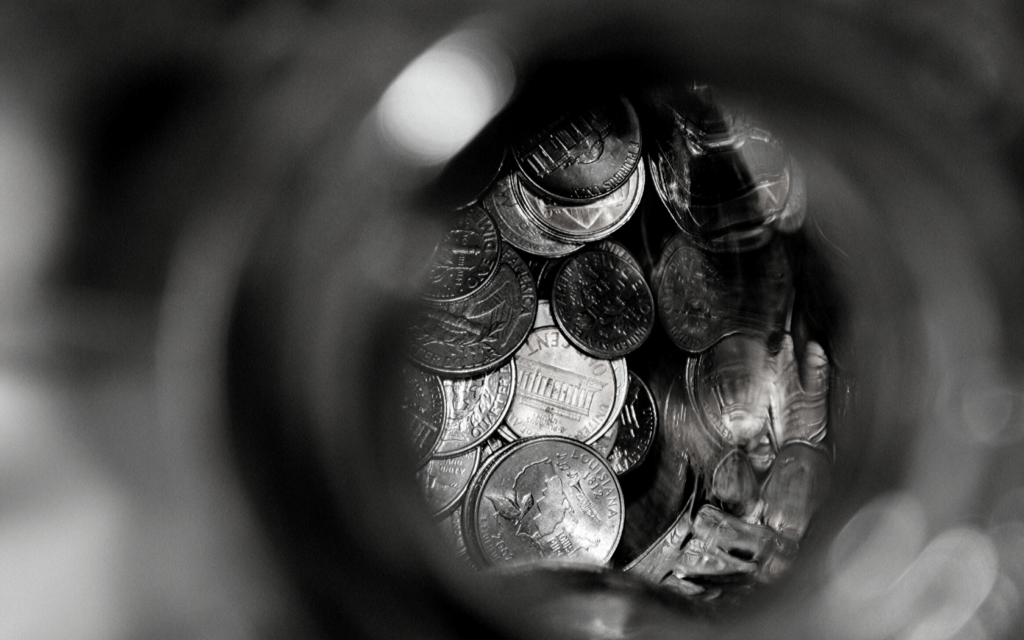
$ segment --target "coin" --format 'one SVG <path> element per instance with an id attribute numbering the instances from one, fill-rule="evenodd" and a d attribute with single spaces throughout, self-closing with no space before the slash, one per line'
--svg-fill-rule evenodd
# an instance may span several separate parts
<path id="1" fill-rule="evenodd" d="M 481 452 L 478 447 L 461 454 L 442 458 L 433 457 L 417 471 L 416 477 L 429 507 L 434 515 L 444 514 L 458 503 L 465 493 L 480 461 Z"/>
<path id="2" fill-rule="evenodd" d="M 637 270 L 642 272 L 643 270 L 640 264 L 632 254 L 620 243 L 610 239 L 604 239 L 593 244 L 591 248 L 595 250 L 606 251 L 615 255 L 623 259 L 633 265 Z"/>
<path id="3" fill-rule="evenodd" d="M 445 409 L 444 396 L 440 380 L 435 376 L 403 363 L 399 369 L 399 393 L 398 404 L 403 426 L 407 435 L 407 441 L 411 444 L 414 458 L 418 466 L 423 464 L 430 456 L 440 436 L 445 420 Z"/>
<path id="4" fill-rule="evenodd" d="M 726 293 L 724 280 L 718 270 L 699 250 L 689 246 L 677 244 L 671 254 L 667 251 L 663 255 L 661 263 L 657 269 L 656 298 L 659 315 L 662 325 L 674 343 L 683 350 L 694 353 L 707 349 L 727 331 L 724 318 Z"/>
<path id="5" fill-rule="evenodd" d="M 552 297 L 552 307 L 556 321 L 567 337 L 581 350 L 595 357 L 609 359 L 622 357 L 636 350 L 646 339 L 653 328 L 655 317 L 653 297 L 641 272 L 627 261 L 613 254 L 601 251 L 586 251 L 565 260 L 555 280 Z"/>
<path id="6" fill-rule="evenodd" d="M 516 193 L 528 215 L 552 236 L 565 242 L 589 242 L 606 238 L 624 225 L 635 212 L 642 198 L 646 178 L 645 165 L 641 162 L 635 172 L 621 187 L 601 198 L 588 203 L 566 204 L 533 193 L 521 183 Z"/>
<path id="7" fill-rule="evenodd" d="M 608 425 L 615 399 L 615 375 L 609 362 L 593 358 L 576 349 L 555 326 L 533 330 L 515 356 L 519 377 L 512 404 L 506 419 L 507 426 L 516 436 L 559 435 L 583 441 L 599 436 Z"/>
<path id="8" fill-rule="evenodd" d="M 468 556 L 468 551 L 465 540 L 463 530 L 463 505 L 457 504 L 448 514 L 436 522 L 442 537 L 453 551 L 457 558 L 464 561 L 467 565 L 472 566 Z"/>
<path id="9" fill-rule="evenodd" d="M 532 326 L 536 312 L 537 300 L 534 282 L 524 261 L 512 248 L 503 247 L 496 274 L 486 286 L 472 295 L 454 302 L 424 303 L 409 326 L 410 359 L 428 369 L 451 376 L 468 376 L 496 368 L 509 358 L 524 341 Z"/>
<path id="10" fill-rule="evenodd" d="M 623 184 L 632 174 L 640 160 L 641 148 L 641 131 L 638 118 L 632 106 L 624 97 L 614 96 L 566 112 L 513 146 L 513 154 L 524 174 L 538 190 L 553 197 L 572 201 L 591 200 L 607 195 Z"/>
<path id="11" fill-rule="evenodd" d="M 628 396 L 624 407 L 615 422 L 616 439 L 610 452 L 607 456 L 611 466 L 617 475 L 622 475 L 638 467 L 645 459 L 653 444 L 658 426 L 658 416 L 653 397 L 646 384 L 632 372 L 629 373 Z"/>
<path id="12" fill-rule="evenodd" d="M 802 182 L 783 146 L 771 133 L 752 124 L 746 113 L 714 104 L 706 93 L 699 91 L 682 99 L 686 106 L 660 102 L 654 110 L 657 114 L 655 142 L 648 151 L 652 181 L 658 194 L 680 229 L 702 248 L 714 251 L 742 251 L 762 246 L 772 238 L 773 228 L 781 223 L 787 230 L 798 228 L 802 222 L 805 199 Z"/>
<path id="13" fill-rule="evenodd" d="M 505 365 L 487 374 L 463 379 L 443 379 L 442 383 L 445 395 L 446 409 L 445 425 L 433 454 L 437 457 L 456 455 L 478 446 L 497 429 L 509 408 L 516 375 L 514 360 L 509 360 Z"/>
<path id="14" fill-rule="evenodd" d="M 602 436 L 595 441 L 591 446 L 600 454 L 607 459 L 615 443 L 619 428 L 619 421 L 615 420 Z"/>
<path id="15" fill-rule="evenodd" d="M 526 211 L 519 192 L 521 188 L 519 174 L 512 171 L 498 180 L 487 193 L 483 201 L 484 207 L 491 213 L 503 240 L 526 253 L 546 257 L 558 257 L 570 254 L 581 247 L 580 243 L 564 242 L 556 239 L 539 226 Z"/>
<path id="16" fill-rule="evenodd" d="M 419 291 L 423 297 L 433 300 L 453 300 L 462 298 L 481 288 L 495 273 L 499 257 L 499 236 L 494 222 L 480 205 L 472 205 L 456 211 L 449 222 L 449 228 L 434 250 L 426 280 Z"/>
<path id="17" fill-rule="evenodd" d="M 551 304 L 549 300 L 540 300 L 538 303 L 538 308 L 533 328 L 535 329 L 543 327 L 555 326 L 555 321 L 551 309 Z"/>
<path id="18" fill-rule="evenodd" d="M 486 564 L 508 566 L 548 560 L 603 565 L 609 561 L 621 535 L 623 526 L 623 495 L 617 479 L 605 460 L 593 449 L 573 440 L 557 437 L 526 439 L 512 446 L 496 463 L 481 474 L 479 488 L 466 498 L 465 519 L 475 538 L 474 548 Z"/>

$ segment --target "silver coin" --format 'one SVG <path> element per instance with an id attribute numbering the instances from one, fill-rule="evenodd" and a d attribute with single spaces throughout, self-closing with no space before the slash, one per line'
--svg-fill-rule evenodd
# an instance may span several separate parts
<path id="1" fill-rule="evenodd" d="M 616 419 L 611 425 L 591 446 L 600 454 L 607 459 L 615 443 L 620 424 Z"/>
<path id="2" fill-rule="evenodd" d="M 434 515 L 444 514 L 458 503 L 465 493 L 480 461 L 481 452 L 478 447 L 461 454 L 442 458 L 432 458 L 417 471 L 416 477 L 428 506 Z"/>
<path id="3" fill-rule="evenodd" d="M 535 222 L 525 209 L 521 197 L 517 194 L 521 188 L 519 175 L 514 171 L 498 179 L 484 197 L 483 206 L 491 213 L 503 240 L 526 253 L 544 257 L 558 257 L 570 254 L 581 247 L 581 243 L 564 242 L 556 239 Z"/>
<path id="4" fill-rule="evenodd" d="M 515 356 L 519 377 L 506 424 L 512 432 L 521 437 L 548 435 L 566 436 L 583 442 L 600 436 L 611 417 L 616 395 L 615 375 L 609 362 L 586 355 L 573 346 L 555 326 L 533 330 Z"/>
<path id="5" fill-rule="evenodd" d="M 409 358 L 425 368 L 450 376 L 465 376 L 477 374 L 498 367 L 509 358 L 524 341 L 534 322 L 537 303 L 534 281 L 524 261 L 512 248 L 503 247 L 497 272 L 487 285 L 472 295 L 457 301 L 441 303 L 424 303 L 409 327 Z"/>
<path id="6" fill-rule="evenodd" d="M 604 239 L 593 244 L 591 248 L 595 250 L 606 251 L 615 255 L 621 258 L 636 268 L 637 271 L 643 272 L 641 265 L 631 253 L 620 243 L 610 239 Z"/>
<path id="7" fill-rule="evenodd" d="M 634 174 L 641 157 L 641 129 L 637 115 L 631 104 L 623 96 L 612 96 L 602 100 L 577 106 L 559 114 L 533 133 L 513 146 L 513 154 L 524 174 L 539 191 L 559 199 L 571 201 L 587 201 L 602 197 L 615 190 Z"/>
<path id="8" fill-rule="evenodd" d="M 453 300 L 465 297 L 484 286 L 494 274 L 497 267 L 500 251 L 499 236 L 495 223 L 480 205 L 472 205 L 458 210 L 452 215 L 449 228 L 435 249 L 431 258 L 429 272 L 420 292 L 423 297 L 433 300 Z"/>
<path id="9" fill-rule="evenodd" d="M 644 461 L 654 442 L 658 426 L 658 418 L 653 396 L 645 383 L 633 373 L 629 371 L 628 396 L 625 405 L 615 421 L 617 436 L 612 449 L 607 457 L 616 474 L 622 475 L 636 468 Z"/>
<path id="10" fill-rule="evenodd" d="M 664 328 L 674 343 L 683 350 L 694 353 L 703 351 L 728 332 L 736 330 L 728 327 L 726 320 L 726 284 L 720 272 L 698 249 L 677 243 L 673 252 L 664 254 L 653 276 L 656 282 L 655 294 L 659 317 Z"/>
<path id="11" fill-rule="evenodd" d="M 437 376 L 403 363 L 399 368 L 398 377 L 398 406 L 402 423 L 413 452 L 414 460 L 418 466 L 422 465 L 431 455 L 440 436 L 445 420 L 445 409 L 444 396 L 440 380 Z"/>
<path id="12" fill-rule="evenodd" d="M 655 318 L 655 308 L 652 294 L 641 272 L 624 259 L 610 253 L 601 251 L 585 251 L 564 260 L 555 280 L 552 292 L 552 307 L 556 321 L 565 334 L 578 348 L 595 357 L 607 359 L 622 357 L 640 347 L 653 329 Z"/>
<path id="13" fill-rule="evenodd" d="M 468 556 L 468 551 L 464 536 L 463 519 L 463 505 L 457 504 L 447 515 L 436 522 L 442 538 L 446 542 L 457 558 L 464 561 L 467 565 L 472 566 Z"/>
<path id="14" fill-rule="evenodd" d="M 446 405 L 446 421 L 439 440 L 433 452 L 434 458 L 461 454 L 479 445 L 497 429 L 507 412 L 511 402 L 516 373 L 514 360 L 510 360 L 505 365 L 487 374 L 463 379 L 442 379 Z"/>
<path id="15" fill-rule="evenodd" d="M 626 183 L 610 194 L 596 201 L 583 204 L 567 205 L 535 194 L 521 184 L 516 192 L 528 215 L 552 236 L 565 242 L 591 242 L 606 238 L 624 225 L 637 209 L 642 198 L 646 176 L 644 163 L 640 162 L 637 169 Z"/>
<path id="16" fill-rule="evenodd" d="M 533 327 L 535 329 L 543 327 L 550 327 L 556 325 L 551 308 L 551 304 L 549 300 L 539 300 L 538 303 L 537 313 Z"/>
<path id="17" fill-rule="evenodd" d="M 472 547 L 486 564 L 508 566 L 543 561 L 555 561 L 602 565 L 608 562 L 621 536 L 624 521 L 623 495 L 615 475 L 600 454 L 579 442 L 565 438 L 547 437 L 527 439 L 513 445 L 496 463 L 481 474 L 478 488 L 467 497 L 465 512 L 466 527 L 472 530 L 475 542 Z"/>

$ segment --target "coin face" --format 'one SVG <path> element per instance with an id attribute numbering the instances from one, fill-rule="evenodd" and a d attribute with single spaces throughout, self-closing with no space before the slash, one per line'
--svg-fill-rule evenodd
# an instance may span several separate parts
<path id="1" fill-rule="evenodd" d="M 647 385 L 634 373 L 630 371 L 627 400 L 615 423 L 617 435 L 612 448 L 607 457 L 616 474 L 622 475 L 638 467 L 645 459 L 653 444 L 658 426 L 658 417 L 653 397 Z"/>
<path id="2" fill-rule="evenodd" d="M 398 390 L 399 394 L 398 405 L 407 437 L 407 441 L 411 444 L 414 460 L 422 465 L 431 454 L 440 436 L 445 420 L 445 411 L 444 396 L 440 380 L 435 376 L 403 363 L 399 370 Z"/>
<path id="3" fill-rule="evenodd" d="M 432 457 L 417 473 L 416 477 L 428 506 L 434 515 L 444 514 L 458 503 L 465 493 L 480 461 L 481 452 L 479 448 L 474 448 L 462 454 L 443 458 Z"/>
<path id="4" fill-rule="evenodd" d="M 424 303 L 409 327 L 410 359 L 426 368 L 449 376 L 469 376 L 498 367 L 523 343 L 533 324 L 537 303 L 534 281 L 524 261 L 513 249 L 504 246 L 496 273 L 487 285 L 472 295 L 454 302 Z"/>
<path id="5" fill-rule="evenodd" d="M 598 437 L 609 423 L 615 400 L 616 389 L 614 372 L 609 362 L 590 357 L 575 348 L 555 326 L 533 330 L 515 356 L 519 377 L 511 406 L 506 421 L 508 428 L 519 437 L 547 435 L 559 435 L 585 442 L 593 437 Z"/>
<path id="6" fill-rule="evenodd" d="M 478 490 L 468 497 L 465 514 L 468 526 L 471 518 L 476 545 L 472 546 L 487 564 L 505 566 L 544 560 L 602 565 L 608 562 L 621 536 L 623 525 L 623 496 L 616 477 L 604 459 L 593 449 L 569 438 L 531 438 L 510 446 L 508 452 L 483 474 Z"/>
<path id="7" fill-rule="evenodd" d="M 569 111 L 560 115 L 513 147 L 513 154 L 523 172 L 538 190 L 556 198 L 580 201 L 592 200 L 609 194 L 623 184 L 633 172 L 640 160 L 641 146 L 641 132 L 638 118 L 632 106 L 624 97 L 616 96 Z"/>
<path id="8" fill-rule="evenodd" d="M 536 223 L 533 217 L 526 212 L 521 196 L 517 195 L 521 188 L 519 174 L 512 172 L 500 178 L 488 192 L 483 201 L 485 207 L 491 214 L 504 241 L 529 254 L 545 257 L 558 257 L 570 254 L 581 247 L 580 243 L 564 242 L 556 239 Z"/>
<path id="9" fill-rule="evenodd" d="M 433 300 L 455 300 L 466 296 L 481 288 L 495 273 L 499 257 L 499 239 L 497 227 L 486 211 L 480 205 L 471 205 L 455 212 L 449 222 L 449 227 L 433 253 L 427 278 L 421 289 L 421 296 Z"/>
<path id="10" fill-rule="evenodd" d="M 520 184 L 515 193 L 522 203 L 525 210 L 542 228 L 558 239 L 569 242 L 591 242 L 607 237 L 620 228 L 630 219 L 641 201 L 646 180 L 642 161 L 637 170 L 621 187 L 601 198 L 588 203 L 567 204 L 535 194 Z"/>
<path id="11" fill-rule="evenodd" d="M 622 357 L 637 349 L 649 336 L 654 324 L 655 312 L 653 296 L 641 272 L 625 260 L 613 254 L 601 251 L 587 251 L 566 259 L 555 279 L 552 297 L 552 307 L 556 321 L 570 341 L 583 351 L 595 357 L 609 359 Z"/>
<path id="12" fill-rule="evenodd" d="M 596 250 L 609 252 L 619 257 L 628 262 L 641 272 L 643 271 L 641 266 L 634 256 L 620 243 L 609 239 L 605 239 L 592 244 L 592 248 Z"/>
<path id="13" fill-rule="evenodd" d="M 515 363 L 511 359 L 505 365 L 487 374 L 461 379 L 442 379 L 446 408 L 445 425 L 433 454 L 436 457 L 456 455 L 478 446 L 496 430 L 510 407 L 515 377 Z"/>
<path id="14" fill-rule="evenodd" d="M 694 353 L 703 351 L 720 338 L 725 330 L 725 311 L 726 297 L 725 284 L 721 275 L 711 262 L 698 250 L 689 246 L 677 245 L 674 251 L 664 254 L 662 263 L 656 270 L 660 272 L 656 286 L 658 313 L 663 326 L 674 343 L 683 350 Z"/>

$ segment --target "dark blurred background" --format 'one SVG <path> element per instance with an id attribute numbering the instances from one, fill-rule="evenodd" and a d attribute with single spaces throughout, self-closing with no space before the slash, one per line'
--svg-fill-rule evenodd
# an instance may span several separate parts
<path id="1" fill-rule="evenodd" d="M 311 517 L 320 544 L 336 529 L 357 540 L 363 530 L 332 511 L 330 496 L 290 513 L 306 482 L 352 480 L 314 472 L 286 490 L 253 487 L 254 464 L 274 479 L 304 465 L 317 436 L 298 433 L 293 463 L 277 465 L 265 444 L 238 469 L 239 429 L 222 378 L 232 366 L 260 376 L 266 363 L 230 362 L 228 335 L 240 316 L 266 318 L 252 340 L 281 341 L 282 368 L 293 375 L 278 407 L 322 418 L 332 411 L 311 409 L 322 395 L 314 351 L 341 340 L 356 352 L 377 348 L 369 306 L 325 334 L 321 325 L 292 317 L 309 309 L 351 311 L 379 291 L 400 290 L 402 258 L 383 254 L 410 245 L 416 218 L 374 214 L 373 194 L 408 191 L 436 175 L 367 144 L 360 127 L 390 81 L 431 43 L 473 18 L 496 33 L 520 81 L 545 60 L 588 60 L 591 55 L 659 60 L 680 77 L 708 79 L 760 111 L 793 145 L 807 169 L 816 239 L 831 246 L 856 309 L 849 346 L 860 406 L 848 428 L 847 486 L 831 513 L 830 537 L 811 549 L 800 578 L 820 587 L 813 596 L 790 585 L 751 618 L 703 627 L 701 633 L 802 637 L 1001 638 L 1019 634 L 1024 592 L 1024 394 L 1024 213 L 1024 13 L 1013 2 L 806 1 L 767 7 L 752 3 L 521 2 L 512 10 L 497 2 L 6 2 L 0 12 L 0 638 L 39 639 L 334 637 L 348 625 L 356 634 L 442 636 L 488 627 L 492 609 L 464 605 L 458 590 L 434 603 L 449 613 L 440 620 L 363 621 L 405 606 L 436 586 L 431 562 L 406 558 L 370 580 L 367 597 L 381 608 L 346 609 L 341 602 L 360 580 L 345 575 L 345 550 L 310 565 L 295 530 Z M 668 617 L 636 632 L 625 613 L 595 636 L 674 635 L 684 622 Z M 570 621 L 600 620 L 609 610 L 577 603 Z M 334 262 L 327 276 L 302 280 L 307 266 Z M 354 187 L 353 166 L 375 178 Z M 333 241 L 315 242 L 327 222 Z M 465 627 L 450 619 L 471 608 Z M 346 447 L 373 446 L 352 435 Z M 341 393 L 367 401 L 353 385 Z"/>

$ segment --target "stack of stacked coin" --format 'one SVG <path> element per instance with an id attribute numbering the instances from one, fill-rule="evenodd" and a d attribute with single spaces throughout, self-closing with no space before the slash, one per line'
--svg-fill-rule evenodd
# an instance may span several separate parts
<path id="1" fill-rule="evenodd" d="M 455 212 L 431 259 L 418 310 L 410 322 L 403 400 L 425 500 L 456 552 L 475 566 L 515 566 L 539 562 L 614 564 L 687 594 L 714 598 L 722 578 L 767 581 L 787 567 L 822 495 L 832 459 L 826 441 L 829 367 L 825 350 L 803 332 L 794 346 L 794 302 L 800 295 L 790 245 L 799 235 L 805 208 L 801 173 L 777 140 L 738 111 L 722 109 L 702 87 L 681 91 L 652 91 L 628 99 L 617 94 L 567 106 L 510 144 L 510 160 L 481 198 Z M 656 197 L 645 194 L 649 166 Z"/>

